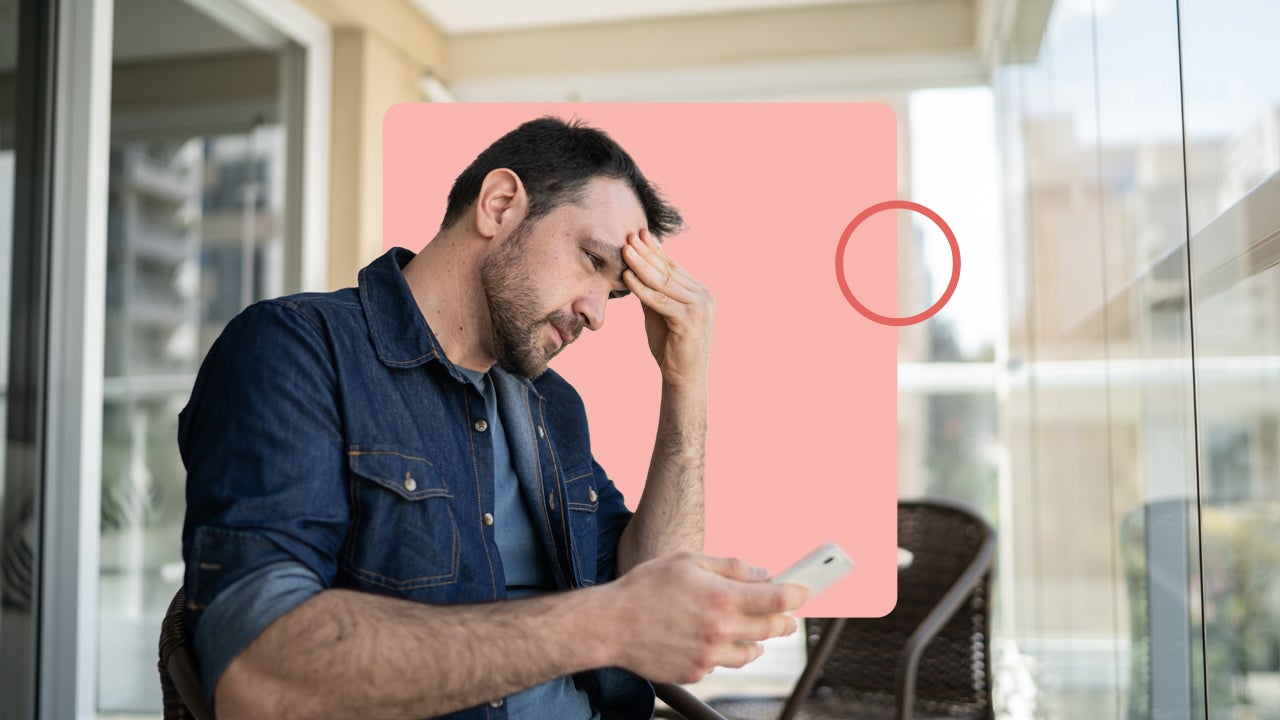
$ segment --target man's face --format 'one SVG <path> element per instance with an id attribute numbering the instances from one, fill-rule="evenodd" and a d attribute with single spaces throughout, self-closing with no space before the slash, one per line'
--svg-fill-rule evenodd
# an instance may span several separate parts
<path id="1" fill-rule="evenodd" d="M 590 182 L 579 201 L 563 203 L 541 219 L 521 222 L 486 258 L 481 268 L 481 280 L 491 319 L 493 357 L 507 370 L 533 379 L 546 371 L 549 360 L 577 338 L 584 328 L 596 330 L 603 326 L 606 300 L 628 292 L 620 277 L 624 266 L 621 253 L 627 237 L 645 227 L 644 212 L 633 191 L 624 181 L 598 177 Z"/>

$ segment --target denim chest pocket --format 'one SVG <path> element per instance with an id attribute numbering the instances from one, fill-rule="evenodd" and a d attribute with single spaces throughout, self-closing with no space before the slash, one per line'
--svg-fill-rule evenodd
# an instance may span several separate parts
<path id="1" fill-rule="evenodd" d="M 458 578 L 460 546 L 457 526 L 450 505 L 451 493 L 443 478 L 429 460 L 415 453 L 378 445 L 355 445 L 348 452 L 349 482 L 352 522 L 343 557 L 344 567 L 352 576 L 372 586 L 397 591 L 454 584 Z"/>
<path id="2" fill-rule="evenodd" d="M 569 525 L 572 535 L 573 561 L 576 568 L 578 582 L 584 586 L 595 585 L 597 573 L 597 552 L 598 544 L 597 513 L 599 502 L 594 476 L 589 466 L 579 470 L 567 473 L 564 483 Z"/>

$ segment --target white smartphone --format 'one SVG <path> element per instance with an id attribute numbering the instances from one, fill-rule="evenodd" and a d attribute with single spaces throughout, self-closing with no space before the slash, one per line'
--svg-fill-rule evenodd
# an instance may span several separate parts
<path id="1" fill-rule="evenodd" d="M 773 578 L 774 583 L 795 583 L 809 588 L 811 599 L 854 568 L 854 563 L 840 547 L 833 543 L 828 543 L 816 549 Z"/>

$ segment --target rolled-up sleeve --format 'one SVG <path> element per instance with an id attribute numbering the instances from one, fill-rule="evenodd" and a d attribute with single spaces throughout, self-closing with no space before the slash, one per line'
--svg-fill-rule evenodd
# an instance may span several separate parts
<path id="1" fill-rule="evenodd" d="M 281 561 L 255 570 L 229 586 L 217 596 L 204 612 L 194 638 L 200 663 L 203 686 L 211 708 L 216 683 L 233 659 L 266 628 L 286 613 L 326 589 L 319 577 L 306 567 L 296 562 Z"/>
<path id="2" fill-rule="evenodd" d="M 179 445 L 187 472 L 187 516 L 182 538 L 187 596 L 186 619 L 193 633 L 206 693 L 211 697 L 226 666 L 273 621 L 333 584 L 350 514 L 345 487 L 344 456 L 335 369 L 322 327 L 285 301 L 267 301 L 248 308 L 228 325 L 202 364 L 190 401 L 179 418 Z"/>

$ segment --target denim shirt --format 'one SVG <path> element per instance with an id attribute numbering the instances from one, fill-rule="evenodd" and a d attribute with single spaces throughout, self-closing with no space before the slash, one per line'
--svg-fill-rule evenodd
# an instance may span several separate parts
<path id="1" fill-rule="evenodd" d="M 493 602 L 505 599 L 504 573 L 492 523 L 495 503 L 493 453 L 483 397 L 448 359 L 424 319 L 401 271 L 414 254 L 395 248 L 362 270 L 357 288 L 292 296 L 256 303 L 230 322 L 205 359 L 188 404 L 179 417 L 179 445 L 188 474 L 183 550 L 188 603 L 185 611 L 209 696 L 227 663 L 274 620 L 324 588 L 350 588 L 434 604 Z M 582 588 L 615 579 L 618 540 L 631 516 L 620 493 L 591 454 L 585 408 L 574 388 L 552 370 L 532 381 L 495 368 L 491 376 L 500 384 L 501 411 L 521 489 L 558 589 Z M 605 668 L 575 676 L 603 718 L 649 718 L 653 711 L 653 691 L 646 681 L 618 668 Z M 506 708 L 496 699 L 448 717 L 506 719 Z"/>

